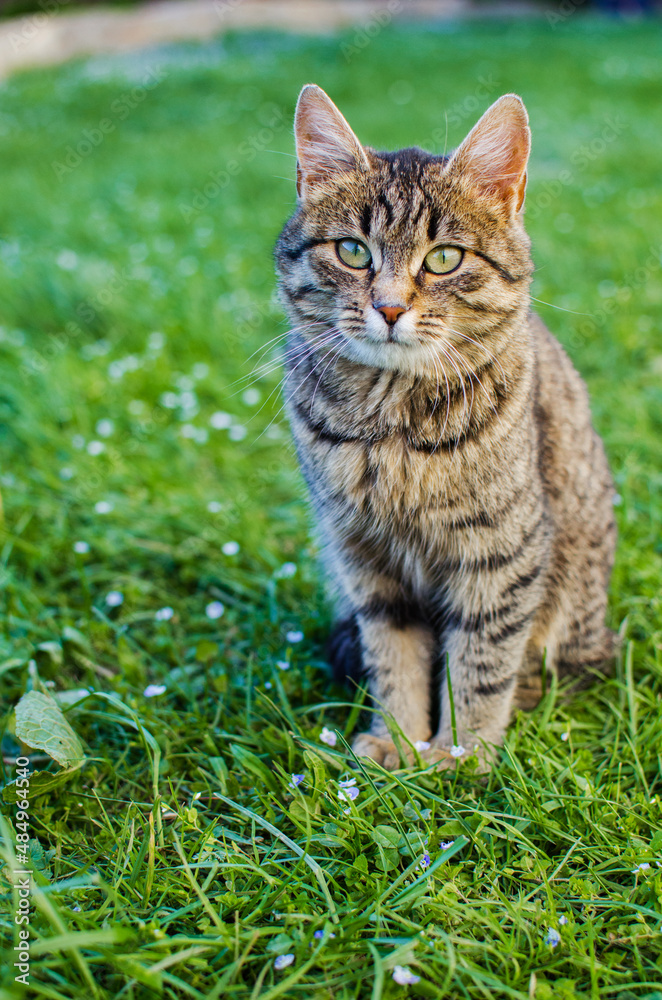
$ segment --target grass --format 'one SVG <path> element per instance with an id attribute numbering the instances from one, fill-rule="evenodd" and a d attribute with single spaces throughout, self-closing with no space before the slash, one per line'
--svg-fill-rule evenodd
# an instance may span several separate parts
<path id="1" fill-rule="evenodd" d="M 0 674 L 5 781 L 15 778 L 14 705 L 27 689 L 47 690 L 57 699 L 86 749 L 86 764 L 31 802 L 32 968 L 29 992 L 15 983 L 10 949 L 0 971 L 0 998 L 335 998 L 662 998 L 661 691 L 662 367 L 658 40 L 651 25 L 614 25 L 575 17 L 550 30 L 545 23 L 383 29 L 367 46 L 355 33 L 319 39 L 250 34 L 128 57 L 100 59 L 14 77 L 0 91 L 2 158 L 0 266 L 0 432 L 5 519 L 0 545 Z M 322 652 L 330 618 L 300 477 L 280 409 L 277 365 L 251 376 L 264 346 L 286 328 L 275 298 L 270 248 L 293 203 L 290 113 L 300 85 L 312 79 L 329 90 L 364 141 L 377 145 L 456 145 L 490 101 L 512 89 L 525 96 L 535 136 L 528 204 L 536 267 L 535 304 L 587 378 L 618 486 L 620 541 L 609 612 L 625 649 L 614 675 L 575 697 L 552 686 L 536 712 L 514 718 L 498 767 L 485 784 L 465 766 L 449 779 L 418 767 L 392 774 L 354 764 L 345 743 L 361 723 L 361 705 L 329 681 Z M 7 867 L 1 874 L 1 928 L 8 950 L 18 941 Z M 11 868 L 15 810 L 5 790 L 5 858 Z M 339 800 L 339 782 L 355 774 L 360 793 L 354 802 Z M 418 985 L 400 986 L 391 975 L 398 965 L 421 977 Z M 335 750 L 319 740 L 323 726 L 340 733 Z M 57 771 L 39 751 L 32 766 Z M 207 616 L 214 601 L 224 605 L 222 617 Z"/>

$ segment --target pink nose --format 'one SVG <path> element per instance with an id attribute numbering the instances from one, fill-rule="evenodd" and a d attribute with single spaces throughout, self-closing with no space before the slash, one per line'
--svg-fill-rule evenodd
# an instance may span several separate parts
<path id="1" fill-rule="evenodd" d="M 407 311 L 405 307 L 397 306 L 389 306 L 375 305 L 374 308 L 382 314 L 389 325 L 393 325 L 402 314 Z"/>

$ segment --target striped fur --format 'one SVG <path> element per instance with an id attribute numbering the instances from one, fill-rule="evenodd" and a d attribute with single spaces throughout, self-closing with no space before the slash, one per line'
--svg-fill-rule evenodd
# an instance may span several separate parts
<path id="1" fill-rule="evenodd" d="M 276 259 L 282 296 L 292 323 L 285 363 L 285 395 L 298 455 L 313 500 L 328 571 L 337 589 L 342 624 L 331 646 L 338 667 L 354 671 L 361 661 L 376 705 L 393 717 L 411 741 L 432 740 L 431 759 L 445 760 L 452 740 L 447 678 L 441 674 L 439 729 L 433 734 L 435 664 L 448 657 L 459 741 L 468 750 L 477 745 L 485 763 L 502 739 L 515 700 L 528 703 L 536 696 L 543 650 L 549 666 L 579 672 L 612 656 L 614 638 L 603 623 L 615 541 L 612 482 L 600 439 L 592 428 L 586 389 L 562 348 L 530 310 L 531 260 L 521 214 L 530 136 L 522 101 L 510 94 L 491 107 L 455 154 L 442 158 L 414 148 L 386 154 L 361 146 L 340 113 L 320 89 L 309 85 L 301 94 L 296 117 L 299 204 L 277 242 Z M 382 717 L 377 714 L 370 733 L 358 737 L 354 748 L 392 768 L 399 758 Z M 426 273 L 422 260 L 439 244 L 465 250 L 458 270 L 442 275 Z M 357 238 L 371 250 L 372 266 L 358 271 L 341 262 L 335 241 Z M 385 305 L 404 310 L 393 324 L 378 310 Z"/>

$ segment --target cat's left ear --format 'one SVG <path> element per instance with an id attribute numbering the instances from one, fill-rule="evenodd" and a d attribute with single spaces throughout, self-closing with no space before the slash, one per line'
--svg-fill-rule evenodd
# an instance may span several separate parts
<path id="1" fill-rule="evenodd" d="M 485 113 L 453 155 L 447 169 L 466 173 L 478 187 L 493 195 L 503 202 L 514 216 L 523 206 L 526 184 L 526 167 L 530 151 L 531 137 L 526 109 L 521 99 L 516 94 L 508 94 L 498 99 Z"/>
<path id="2" fill-rule="evenodd" d="M 304 200 L 313 187 L 336 173 L 368 168 L 368 161 L 362 146 L 343 116 L 323 90 L 315 85 L 305 85 L 300 94 L 295 115 L 295 133 L 297 160 L 297 194 Z"/>

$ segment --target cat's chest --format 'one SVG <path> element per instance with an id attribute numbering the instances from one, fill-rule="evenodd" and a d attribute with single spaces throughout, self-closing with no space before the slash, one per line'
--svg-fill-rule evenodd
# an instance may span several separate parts
<path id="1" fill-rule="evenodd" d="M 341 442 L 328 442 L 316 450 L 314 465 L 329 494 L 337 499 L 345 517 L 352 520 L 387 525 L 402 521 L 412 528 L 442 530 L 445 521 L 451 521 L 475 506 L 480 474 L 475 461 L 469 460 L 466 451 L 441 447 L 422 450 L 413 447 L 405 435 L 393 433 L 378 440 L 360 440 Z"/>

